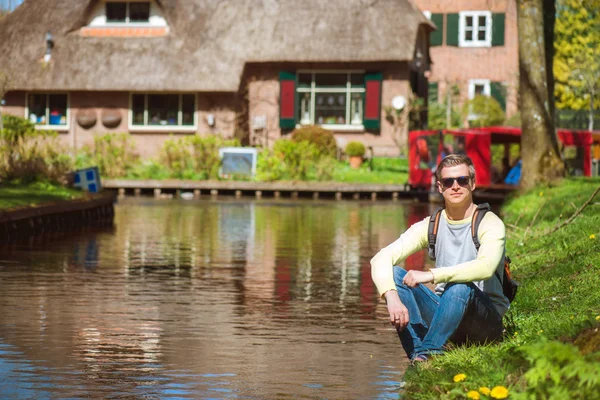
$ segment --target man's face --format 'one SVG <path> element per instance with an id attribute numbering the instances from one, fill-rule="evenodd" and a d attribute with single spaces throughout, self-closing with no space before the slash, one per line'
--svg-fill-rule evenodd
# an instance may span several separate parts
<path id="1" fill-rule="evenodd" d="M 468 166 L 464 164 L 454 166 L 446 167 L 441 170 L 441 180 L 437 182 L 438 187 L 438 191 L 442 194 L 446 202 L 452 204 L 456 204 L 456 205 L 472 201 L 472 192 L 475 188 L 475 181 L 470 177 Z"/>

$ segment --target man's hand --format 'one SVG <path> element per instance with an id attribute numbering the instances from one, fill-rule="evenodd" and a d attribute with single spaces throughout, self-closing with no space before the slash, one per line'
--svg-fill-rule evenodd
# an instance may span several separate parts
<path id="1" fill-rule="evenodd" d="M 393 290 L 388 290 L 385 294 L 386 301 L 390 317 L 390 323 L 400 330 L 402 330 L 408 325 L 409 321 L 409 315 L 408 310 L 402 303 L 398 295 L 397 291 Z"/>
<path id="2" fill-rule="evenodd" d="M 420 271 L 412 270 L 408 271 L 403 280 L 404 284 L 410 287 L 415 287 L 421 283 L 428 283 L 434 281 L 433 273 L 429 271 Z"/>

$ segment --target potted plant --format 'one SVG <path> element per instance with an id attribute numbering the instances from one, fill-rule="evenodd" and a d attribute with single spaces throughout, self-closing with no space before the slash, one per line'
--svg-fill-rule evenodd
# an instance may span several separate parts
<path id="1" fill-rule="evenodd" d="M 360 168 L 361 164 L 362 164 L 364 155 L 366 150 L 364 144 L 360 142 L 353 141 L 347 144 L 345 151 L 346 155 L 349 157 L 349 161 L 351 168 L 356 169 Z"/>

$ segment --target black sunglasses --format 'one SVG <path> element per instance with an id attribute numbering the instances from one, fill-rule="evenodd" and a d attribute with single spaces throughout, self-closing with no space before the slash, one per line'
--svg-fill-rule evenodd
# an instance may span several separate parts
<path id="1" fill-rule="evenodd" d="M 463 187 L 467 187 L 469 184 L 471 178 L 468 176 L 460 176 L 458 177 L 454 177 L 442 178 L 440 181 L 443 187 L 447 189 L 447 188 L 451 188 L 454 184 L 455 180 L 457 182 L 459 186 Z"/>

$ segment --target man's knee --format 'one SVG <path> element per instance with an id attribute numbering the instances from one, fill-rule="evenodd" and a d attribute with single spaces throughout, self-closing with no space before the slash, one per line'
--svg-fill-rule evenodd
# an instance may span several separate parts
<path id="1" fill-rule="evenodd" d="M 405 275 L 406 275 L 407 271 L 401 267 L 397 266 L 393 266 L 393 271 L 394 281 L 397 287 L 403 284 L 403 280 Z"/>
<path id="2" fill-rule="evenodd" d="M 444 290 L 444 295 L 463 300 L 463 301 L 468 302 L 471 298 L 473 289 L 470 285 L 466 284 L 458 283 L 453 283 L 447 285 Z"/>

